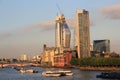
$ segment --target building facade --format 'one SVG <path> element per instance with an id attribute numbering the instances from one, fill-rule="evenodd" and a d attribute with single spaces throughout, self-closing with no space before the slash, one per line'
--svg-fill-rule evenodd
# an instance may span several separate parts
<path id="1" fill-rule="evenodd" d="M 70 66 L 70 62 L 72 58 L 72 52 L 66 52 L 63 54 L 55 55 L 54 58 L 54 65 L 55 67 L 59 67 Z"/>
<path id="2" fill-rule="evenodd" d="M 54 47 L 50 47 L 44 46 L 44 49 L 42 57 L 42 64 L 48 66 L 52 66 L 61 67 L 66 66 L 70 66 L 70 62 L 72 58 L 72 52 L 68 51 L 65 52 L 65 51 L 61 54 L 59 53 L 58 55 L 58 50 L 59 48 Z"/>
<path id="3" fill-rule="evenodd" d="M 54 66 L 54 60 L 53 62 L 54 58 L 54 55 L 58 53 L 58 51 L 57 53 L 58 49 L 54 47 L 45 47 L 43 52 L 42 59 L 42 63 L 47 66 Z"/>
<path id="4" fill-rule="evenodd" d="M 32 61 L 36 63 L 40 63 L 42 58 L 41 57 L 40 55 L 37 55 L 33 57 Z"/>
<path id="5" fill-rule="evenodd" d="M 24 55 L 21 55 L 21 60 L 23 61 L 27 61 L 28 60 L 28 56 L 26 54 L 22 54 Z"/>
<path id="6" fill-rule="evenodd" d="M 76 13 L 76 26 L 75 30 L 76 34 L 75 33 L 76 44 L 77 48 L 78 58 L 81 58 L 90 57 L 90 38 L 89 23 L 89 12 L 85 10 L 77 10 Z"/>
<path id="7" fill-rule="evenodd" d="M 104 40 L 94 40 L 93 45 L 93 50 L 98 53 L 110 52 L 110 40 L 106 40 L 108 39 Z"/>
<path id="8" fill-rule="evenodd" d="M 68 26 L 66 22 L 65 18 L 63 14 L 60 15 L 55 18 L 56 25 L 55 26 L 55 44 L 57 48 L 59 48 L 60 53 L 63 53 L 63 49 L 67 48 L 65 49 L 70 48 L 70 42 L 71 34 Z"/>

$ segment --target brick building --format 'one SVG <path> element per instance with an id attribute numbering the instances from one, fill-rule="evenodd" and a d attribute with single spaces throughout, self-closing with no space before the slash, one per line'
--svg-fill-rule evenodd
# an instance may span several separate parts
<path id="1" fill-rule="evenodd" d="M 58 54 L 54 56 L 54 66 L 57 67 L 70 66 L 70 62 L 72 58 L 72 52 L 66 52 L 63 54 Z"/>

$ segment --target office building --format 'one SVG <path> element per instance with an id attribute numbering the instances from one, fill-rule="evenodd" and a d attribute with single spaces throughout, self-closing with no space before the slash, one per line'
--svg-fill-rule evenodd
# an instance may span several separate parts
<path id="1" fill-rule="evenodd" d="M 95 52 L 99 53 L 110 52 L 110 40 L 106 39 L 107 40 L 94 40 L 93 44 L 93 48 Z"/>
<path id="2" fill-rule="evenodd" d="M 77 10 L 76 13 L 76 24 L 75 31 L 76 33 L 75 34 L 76 44 L 77 48 L 78 58 L 81 58 L 90 57 L 90 38 L 89 23 L 89 12 L 85 10 Z"/>

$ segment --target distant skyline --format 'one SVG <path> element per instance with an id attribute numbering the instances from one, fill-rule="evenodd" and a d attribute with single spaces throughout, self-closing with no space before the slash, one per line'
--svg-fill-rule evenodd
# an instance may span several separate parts
<path id="1" fill-rule="evenodd" d="M 111 52 L 114 51 L 118 53 L 120 53 L 120 48 L 119 50 L 120 45 L 119 40 L 120 42 L 120 26 L 120 0 L 104 0 L 100 1 L 92 0 L 74 0 L 76 1 L 70 0 L 43 0 L 0 0 L 0 55 L 1 57 L 12 58 L 20 58 L 21 55 L 25 53 L 30 56 L 38 55 L 42 53 L 43 49 L 43 44 L 47 44 L 47 46 L 55 46 L 55 20 L 56 15 L 60 13 L 56 5 L 60 5 L 59 6 L 61 10 L 63 14 L 64 13 L 66 19 L 72 33 L 73 34 L 73 28 L 75 27 L 75 20 L 76 14 L 75 14 L 77 9 L 84 9 L 88 11 L 89 11 L 90 17 L 90 31 L 91 43 L 95 40 L 108 39 L 110 40 Z M 72 36 L 71 42 L 73 43 L 73 35 Z"/>

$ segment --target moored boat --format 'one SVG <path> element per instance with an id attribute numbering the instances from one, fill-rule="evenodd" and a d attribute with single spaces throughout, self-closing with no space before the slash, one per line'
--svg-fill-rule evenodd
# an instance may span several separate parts
<path id="1" fill-rule="evenodd" d="M 61 75 L 61 73 L 57 72 L 49 71 L 45 71 L 41 74 L 44 76 L 48 76 L 55 77 L 60 77 Z"/>
<path id="2" fill-rule="evenodd" d="M 64 76 L 72 76 L 74 74 L 69 70 L 65 70 L 67 71 L 57 71 L 64 74 L 66 75 Z"/>
<path id="3" fill-rule="evenodd" d="M 27 69 L 21 68 L 19 71 L 22 73 L 37 73 L 39 72 L 32 69 Z"/>
<path id="4" fill-rule="evenodd" d="M 120 72 L 103 72 L 99 75 L 96 75 L 97 78 L 110 79 L 120 79 Z"/>
<path id="5" fill-rule="evenodd" d="M 45 71 L 41 74 L 44 76 L 51 76 L 55 77 L 66 76 L 72 76 L 74 74 L 70 71 Z"/>

